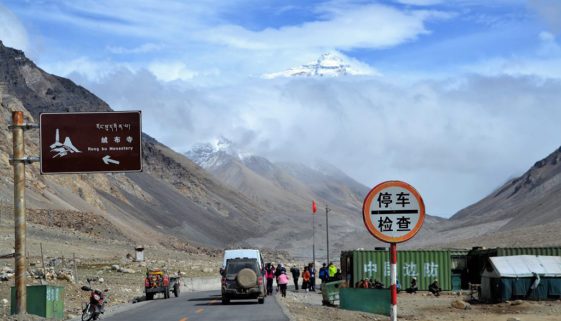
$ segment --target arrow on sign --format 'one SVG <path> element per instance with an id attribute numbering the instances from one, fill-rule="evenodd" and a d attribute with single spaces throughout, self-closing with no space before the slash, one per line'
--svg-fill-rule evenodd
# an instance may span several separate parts
<path id="1" fill-rule="evenodd" d="M 121 162 L 112 159 L 111 160 L 109 155 L 106 155 L 106 156 L 102 158 L 103 162 L 106 164 L 112 163 L 114 164 L 118 164 Z"/>

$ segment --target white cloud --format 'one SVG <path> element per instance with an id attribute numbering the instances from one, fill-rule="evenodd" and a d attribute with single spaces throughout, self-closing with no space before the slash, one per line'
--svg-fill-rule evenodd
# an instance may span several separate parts
<path id="1" fill-rule="evenodd" d="M 28 50 L 28 38 L 27 33 L 25 28 L 18 18 L 9 10 L 5 7 L 0 4 L 0 39 L 4 44 L 6 46 L 26 51 Z"/>
<path id="2" fill-rule="evenodd" d="M 490 76 L 496 76 L 507 75 L 516 77 L 525 76 L 539 78 L 544 78 L 561 79 L 561 47 L 552 33 L 543 31 L 537 36 L 541 43 L 533 55 L 519 56 L 512 55 L 510 56 L 501 56 L 483 60 L 462 67 L 462 71 Z"/>
<path id="3" fill-rule="evenodd" d="M 427 20 L 437 18 L 448 18 L 446 14 L 438 12 L 426 11 L 401 11 L 385 5 L 371 4 L 373 5 L 355 6 L 341 8 L 333 7 L 322 7 L 322 14 L 325 15 L 325 19 L 304 23 L 300 25 L 266 29 L 261 31 L 251 31 L 236 25 L 224 25 L 212 28 L 202 34 L 207 41 L 238 48 L 253 50 L 264 50 L 320 48 L 350 49 L 357 48 L 382 48 L 394 46 L 415 39 L 421 35 L 429 33 L 425 26 Z"/>
<path id="4" fill-rule="evenodd" d="M 396 2 L 404 4 L 420 6 L 428 6 L 438 4 L 443 2 L 443 0 L 396 0 Z"/>
<path id="5" fill-rule="evenodd" d="M 72 74 L 79 75 L 91 81 L 98 81 L 105 78 L 110 74 L 121 68 L 125 68 L 134 69 L 122 63 L 120 64 L 107 60 L 94 60 L 87 57 L 81 57 L 67 61 L 62 61 L 42 64 L 41 67 L 48 72 L 56 75 L 67 76 Z"/>
<path id="6" fill-rule="evenodd" d="M 165 81 L 182 80 L 191 80 L 198 74 L 194 71 L 189 69 L 185 63 L 178 61 L 171 62 L 152 62 L 148 68 L 158 79 Z"/>
<path id="7" fill-rule="evenodd" d="M 558 34 L 561 32 L 561 1 L 555 0 L 529 0 L 528 4 L 532 8 L 537 12 L 540 17 L 546 22 L 550 29 L 553 33 Z"/>
<path id="8" fill-rule="evenodd" d="M 134 48 L 128 48 L 117 46 L 108 46 L 107 49 L 110 52 L 116 54 L 139 54 L 152 52 L 161 50 L 164 46 L 152 43 L 146 43 Z"/>
<path id="9" fill-rule="evenodd" d="M 275 80 L 249 79 L 244 82 L 226 86 L 195 87 L 186 83 L 170 86 L 159 81 L 152 73 L 141 70 L 134 72 L 125 69 L 110 75 L 101 82 L 77 80 L 118 108 L 139 108 L 143 110 L 143 124 L 146 132 L 179 151 L 185 151 L 193 144 L 223 135 L 244 146 L 248 151 L 276 159 L 307 161 L 319 158 L 329 161 L 367 185 L 389 179 L 400 179 L 410 182 L 422 192 L 431 214 L 448 215 L 478 200 L 508 178 L 518 174 L 558 147 L 561 130 L 557 123 L 561 116 L 561 109 L 555 107 L 561 96 L 561 82 L 544 79 L 538 83 L 533 77 L 486 76 L 468 76 L 450 86 L 450 80 L 434 81 L 427 79 L 411 85 L 388 83 L 383 78 L 363 79 L 291 79 Z"/>

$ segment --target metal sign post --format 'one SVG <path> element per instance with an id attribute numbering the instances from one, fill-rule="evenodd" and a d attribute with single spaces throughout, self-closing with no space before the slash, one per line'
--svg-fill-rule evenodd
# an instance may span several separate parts
<path id="1" fill-rule="evenodd" d="M 390 243 L 390 282 L 391 298 L 390 303 L 391 307 L 390 314 L 391 321 L 397 321 L 397 243 L 404 242 L 415 236 L 420 229 L 424 221 L 425 213 L 425 208 L 424 203 L 419 193 L 410 185 L 404 182 L 398 181 L 387 181 L 378 185 L 371 190 L 366 197 L 363 203 L 363 218 L 366 228 L 374 237 L 383 242 Z"/>
<path id="2" fill-rule="evenodd" d="M 9 159 L 14 168 L 14 215 L 15 237 L 15 279 L 16 301 L 16 314 L 21 314 L 26 313 L 26 286 L 25 282 L 26 258 L 26 229 L 25 206 L 25 165 L 39 159 L 25 156 L 24 134 L 24 130 L 39 127 L 33 124 L 27 124 L 23 122 L 23 111 L 14 111 L 12 114 L 12 124 L 8 127 L 12 129 L 13 141 L 13 156 Z"/>
<path id="3" fill-rule="evenodd" d="M 390 319 L 393 321 L 397 321 L 397 285 L 396 287 L 397 281 L 397 243 L 391 243 L 390 246 L 390 288 L 391 302 Z"/>

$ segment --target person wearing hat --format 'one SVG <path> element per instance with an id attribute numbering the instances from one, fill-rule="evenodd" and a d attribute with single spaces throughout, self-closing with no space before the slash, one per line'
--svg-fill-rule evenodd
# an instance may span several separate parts
<path id="1" fill-rule="evenodd" d="M 440 293 L 442 290 L 439 285 L 439 283 L 437 279 L 435 279 L 429 286 L 429 290 L 433 295 L 438 296 L 440 295 Z"/>
<path id="2" fill-rule="evenodd" d="M 415 277 L 414 276 L 411 280 L 411 284 L 409 288 L 406 289 L 406 292 L 412 294 L 410 293 L 414 294 L 416 293 L 418 289 L 417 284 L 417 278 Z"/>

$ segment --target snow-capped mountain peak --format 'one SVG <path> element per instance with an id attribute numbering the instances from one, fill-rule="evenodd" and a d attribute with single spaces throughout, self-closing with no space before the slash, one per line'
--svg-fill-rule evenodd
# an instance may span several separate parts
<path id="1" fill-rule="evenodd" d="M 185 153 L 190 159 L 200 166 L 207 169 L 213 167 L 219 166 L 225 163 L 227 160 L 232 158 L 242 160 L 252 155 L 250 153 L 242 152 L 240 148 L 235 143 L 224 137 L 220 136 L 210 142 L 197 144 L 192 147 L 193 148 Z"/>
<path id="2" fill-rule="evenodd" d="M 295 77 L 299 76 L 312 77 L 336 77 L 350 75 L 370 75 L 379 74 L 374 70 L 367 66 L 359 66 L 359 62 L 352 65 L 346 62 L 340 55 L 333 53 L 324 53 L 314 62 L 289 69 L 284 71 L 266 74 L 263 75 L 263 78 L 268 79 L 283 77 Z"/>

